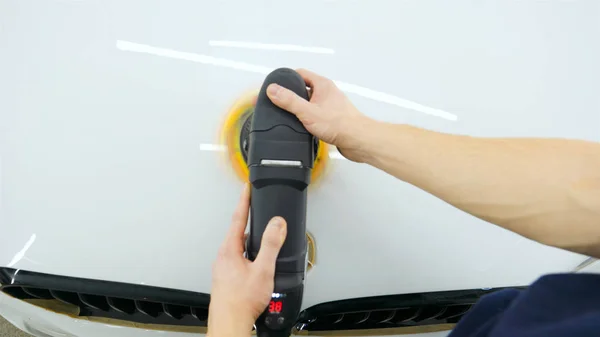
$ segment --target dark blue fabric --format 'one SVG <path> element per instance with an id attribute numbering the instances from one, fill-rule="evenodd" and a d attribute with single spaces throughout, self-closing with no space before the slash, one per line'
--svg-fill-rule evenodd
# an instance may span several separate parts
<path id="1" fill-rule="evenodd" d="M 600 275 L 592 274 L 557 274 L 543 276 L 525 290 L 503 290 L 484 296 L 480 300 L 458 324 L 448 337 L 575 337 L 600 336 Z"/>

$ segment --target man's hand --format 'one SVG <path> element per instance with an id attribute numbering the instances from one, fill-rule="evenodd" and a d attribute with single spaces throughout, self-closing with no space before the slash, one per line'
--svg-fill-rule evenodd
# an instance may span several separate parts
<path id="1" fill-rule="evenodd" d="M 213 275 L 208 324 L 208 333 L 212 337 L 239 336 L 249 336 L 253 325 L 258 317 L 265 309 L 271 298 L 274 286 L 275 263 L 286 236 L 286 221 L 278 216 L 270 221 L 263 235 L 259 253 L 254 262 L 249 261 L 243 256 L 245 237 L 244 233 L 248 218 L 250 193 L 250 188 L 246 186 L 234 214 L 229 232 L 219 251 L 218 256 L 213 266 Z"/>
<path id="2" fill-rule="evenodd" d="M 304 69 L 297 70 L 312 91 L 312 96 L 308 102 L 291 91 L 276 84 L 271 84 L 267 90 L 267 94 L 273 103 L 297 116 L 309 132 L 327 143 L 337 146 L 341 153 L 350 160 L 361 162 L 363 158 L 359 138 L 372 121 L 358 111 L 346 96 L 337 87 L 333 81 Z"/>

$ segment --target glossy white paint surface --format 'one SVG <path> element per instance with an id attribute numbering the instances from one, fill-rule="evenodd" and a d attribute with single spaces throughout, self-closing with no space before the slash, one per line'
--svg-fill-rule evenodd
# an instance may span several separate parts
<path id="1" fill-rule="evenodd" d="M 281 66 L 310 68 L 334 79 L 364 113 L 378 119 L 412 124 L 441 131 L 482 136 L 550 136 L 600 140 L 600 65 L 599 3 L 593 2 L 524 1 L 475 4 L 465 1 L 308 1 L 296 6 L 285 2 L 255 1 L 201 2 L 115 1 L 1 1 L 0 11 L 0 265 L 48 273 L 210 292 L 210 266 L 227 228 L 241 185 L 229 170 L 215 141 L 224 112 L 238 96 L 259 86 L 268 70 Z M 372 168 L 342 160 L 331 161 L 327 176 L 310 191 L 308 225 L 317 242 L 317 264 L 307 277 L 304 306 L 339 299 L 376 295 L 530 284 L 540 274 L 573 270 L 585 257 L 542 246 L 466 215 L 429 195 Z"/>

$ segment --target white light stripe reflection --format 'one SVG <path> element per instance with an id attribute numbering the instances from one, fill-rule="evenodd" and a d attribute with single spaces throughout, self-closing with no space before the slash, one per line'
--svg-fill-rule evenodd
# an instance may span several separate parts
<path id="1" fill-rule="evenodd" d="M 239 48 L 250 49 L 263 50 L 286 51 L 301 52 L 321 54 L 333 54 L 336 52 L 330 48 L 318 47 L 304 46 L 289 44 L 272 44 L 252 42 L 242 41 L 216 40 L 210 40 L 209 45 L 213 47 L 224 47 Z"/>
<path id="2" fill-rule="evenodd" d="M 25 244 L 23 248 L 13 256 L 12 260 L 8 263 L 7 267 L 12 267 L 20 261 L 25 255 L 35 241 L 37 236 L 34 232 Z"/>
<path id="3" fill-rule="evenodd" d="M 200 151 L 220 152 L 222 152 L 226 151 L 227 147 L 225 145 L 201 143 L 199 147 Z"/>
<path id="4" fill-rule="evenodd" d="M 421 112 L 433 116 L 452 121 L 457 121 L 457 116 L 448 112 L 422 105 L 418 103 L 395 96 L 363 87 L 339 81 L 334 81 L 340 90 L 367 98 L 401 107 L 412 110 Z"/>
<path id="5" fill-rule="evenodd" d="M 15 280 L 16 277 L 20 270 L 21 269 L 17 269 L 13 275 L 11 281 L 11 285 L 14 284 Z"/>
<path id="6" fill-rule="evenodd" d="M 265 75 L 271 72 L 273 68 L 256 65 L 243 62 L 239 62 L 200 54 L 184 52 L 125 41 L 116 40 L 116 48 L 120 50 L 126 51 L 143 53 L 206 64 L 251 72 Z M 339 81 L 335 81 L 336 85 L 343 91 L 367 98 L 401 107 L 448 120 L 455 121 L 459 118 L 455 115 L 442 110 L 429 107 L 389 94 L 352 84 Z"/>
<path id="7" fill-rule="evenodd" d="M 124 41 L 118 40 L 115 47 L 120 50 L 144 53 L 171 58 L 218 66 L 247 71 L 266 75 L 272 71 L 272 68 L 254 65 L 242 62 L 233 61 L 225 59 L 193 53 L 184 52 L 163 48 L 155 47 L 147 45 Z"/>

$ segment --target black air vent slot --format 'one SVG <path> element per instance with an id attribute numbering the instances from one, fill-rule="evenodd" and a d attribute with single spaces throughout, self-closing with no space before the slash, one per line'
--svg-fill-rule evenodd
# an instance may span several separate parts
<path id="1" fill-rule="evenodd" d="M 91 308 L 91 309 L 103 311 L 108 311 L 109 307 L 107 299 L 103 296 L 87 294 L 82 294 L 80 293 L 76 295 L 78 295 L 80 300 L 82 303 L 84 305 Z"/>
<path id="2" fill-rule="evenodd" d="M 163 303 L 163 309 L 166 314 L 175 319 L 179 320 L 183 318 L 183 317 L 187 315 L 191 315 L 191 308 L 189 307 Z"/>
<path id="3" fill-rule="evenodd" d="M 163 304 L 144 301 L 135 301 L 136 309 L 142 313 L 152 317 L 158 317 L 162 312 L 162 305 Z"/>
<path id="4" fill-rule="evenodd" d="M 74 305 L 77 306 L 81 306 L 81 300 L 80 302 L 79 297 L 76 293 L 60 291 L 52 290 L 54 291 L 50 291 L 51 295 L 58 300 L 66 304 Z"/>
<path id="5" fill-rule="evenodd" d="M 133 314 L 136 310 L 136 308 L 134 300 L 128 299 L 118 298 L 112 297 L 108 297 L 107 300 L 110 307 L 111 308 L 122 313 L 127 314 Z"/>
<path id="6" fill-rule="evenodd" d="M 50 293 L 50 291 L 46 289 L 36 288 L 27 287 L 23 287 L 22 290 L 33 298 L 42 299 L 52 299 L 53 297 Z"/>

